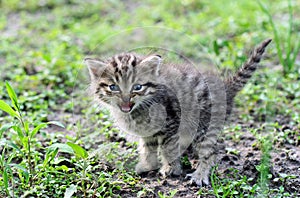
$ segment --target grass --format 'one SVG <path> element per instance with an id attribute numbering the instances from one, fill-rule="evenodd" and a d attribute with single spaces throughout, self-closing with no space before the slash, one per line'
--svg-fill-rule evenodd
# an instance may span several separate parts
<path id="1" fill-rule="evenodd" d="M 292 5 L 291 0 L 287 0 L 288 4 L 288 15 L 289 13 L 288 24 L 287 33 L 282 33 L 280 36 L 279 28 L 276 27 L 272 16 L 270 12 L 266 7 L 261 1 L 257 1 L 259 5 L 262 10 L 266 15 L 267 16 L 273 32 L 277 51 L 277 54 L 280 62 L 283 67 L 284 76 L 290 73 L 295 70 L 296 64 L 296 59 L 298 54 L 300 50 L 300 39 L 299 35 L 295 32 L 294 26 L 293 15 L 293 9 Z M 284 38 L 286 39 L 281 39 Z"/>
<path id="2" fill-rule="evenodd" d="M 212 186 L 194 191 L 190 190 L 194 196 L 241 197 L 273 196 L 278 197 L 293 196 L 285 184 L 296 176 L 283 174 L 270 177 L 271 153 L 276 149 L 288 146 L 299 146 L 300 108 L 299 63 L 298 56 L 300 43 L 296 33 L 299 28 L 299 17 L 300 7 L 297 1 L 235 1 L 184 1 L 178 0 L 170 2 L 153 0 L 144 2 L 133 1 L 130 3 L 122 1 L 59 1 L 55 0 L 43 1 L 34 0 L 22 1 L 17 0 L 9 1 L 0 1 L 0 47 L 0 109 L 0 165 L 0 197 L 40 197 L 44 195 L 51 197 L 117 197 L 123 195 L 139 196 L 174 197 L 179 196 L 181 192 L 176 187 L 172 189 L 147 185 L 144 180 L 133 172 L 137 154 L 137 144 L 127 142 L 113 126 L 108 112 L 93 105 L 86 93 L 88 82 L 86 70 L 82 63 L 85 56 L 92 55 L 106 56 L 120 51 L 149 46 L 160 47 L 185 55 L 189 60 L 215 66 L 220 71 L 229 72 L 239 67 L 246 58 L 248 52 L 253 46 L 266 38 L 273 37 L 275 42 L 267 51 L 267 59 L 251 81 L 236 99 L 238 121 L 254 126 L 245 129 L 243 124 L 233 123 L 224 130 L 227 139 L 238 144 L 245 133 L 251 133 L 255 137 L 253 148 L 258 149 L 262 155 L 256 169 L 260 178 L 252 178 L 232 168 L 228 174 L 223 173 L 221 167 L 214 169 L 211 179 Z M 240 149 L 228 147 L 224 150 L 231 155 L 240 156 Z M 190 165 L 188 159 L 184 158 L 182 163 Z M 274 187 L 274 180 L 280 184 Z M 65 128 L 54 126 L 63 124 Z M 271 130 L 272 139 L 268 138 Z M 262 124 L 269 127 L 261 128 Z M 284 117 L 287 121 L 281 122 Z"/>

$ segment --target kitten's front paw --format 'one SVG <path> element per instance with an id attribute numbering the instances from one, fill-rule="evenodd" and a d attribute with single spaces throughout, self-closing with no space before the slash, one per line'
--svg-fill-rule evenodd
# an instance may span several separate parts
<path id="1" fill-rule="evenodd" d="M 182 170 L 180 164 L 171 164 L 173 165 L 165 164 L 167 165 L 163 165 L 159 171 L 160 174 L 164 177 L 166 177 L 170 175 L 176 176 L 180 176 L 182 172 Z"/>
<path id="2" fill-rule="evenodd" d="M 200 187 L 205 186 L 209 186 L 209 175 L 202 176 L 194 172 L 195 173 L 188 174 L 186 175 L 186 179 L 190 179 L 190 184 L 195 184 Z"/>
<path id="3" fill-rule="evenodd" d="M 137 174 L 140 174 L 154 170 L 157 170 L 159 168 L 158 165 L 154 164 L 156 165 L 151 165 L 150 163 L 148 164 L 142 163 L 140 162 L 136 165 L 135 170 Z"/>

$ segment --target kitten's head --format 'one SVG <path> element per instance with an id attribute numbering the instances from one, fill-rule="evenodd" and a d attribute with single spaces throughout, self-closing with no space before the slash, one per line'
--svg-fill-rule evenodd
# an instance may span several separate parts
<path id="1" fill-rule="evenodd" d="M 142 58 L 130 53 L 117 55 L 105 61 L 98 59 L 86 58 L 85 61 L 88 67 L 91 80 L 91 87 L 96 97 L 103 103 L 112 107 L 119 108 L 122 112 L 127 113 L 131 112 L 135 108 L 142 104 L 151 103 L 151 99 L 156 90 L 156 82 L 155 80 L 159 75 L 161 61 L 161 57 L 158 55 L 153 55 Z"/>

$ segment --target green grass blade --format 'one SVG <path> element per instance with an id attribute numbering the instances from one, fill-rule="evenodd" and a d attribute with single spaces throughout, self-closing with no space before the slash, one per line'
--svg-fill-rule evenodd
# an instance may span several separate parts
<path id="1" fill-rule="evenodd" d="M 26 136 L 30 135 L 29 134 L 29 122 L 27 121 L 24 122 L 23 120 L 23 125 L 25 132 Z"/>
<path id="2" fill-rule="evenodd" d="M 28 170 L 23 166 L 19 164 L 10 164 L 11 167 L 14 167 L 18 169 L 19 170 L 21 170 L 27 173 L 28 173 Z"/>
<path id="3" fill-rule="evenodd" d="M 289 71 L 291 71 L 292 68 L 294 63 L 291 60 L 291 51 L 292 53 L 291 44 L 292 31 L 293 25 L 293 20 L 292 11 L 291 2 L 292 1 L 288 0 L 289 17 L 289 27 L 288 32 L 287 43 L 288 47 L 287 45 L 286 59 L 286 63 Z"/>
<path id="4" fill-rule="evenodd" d="M 300 51 L 300 36 L 298 36 L 296 40 L 296 46 L 294 50 L 293 57 L 291 58 L 291 62 L 294 63 L 295 63 L 295 61 Z"/>
<path id="5" fill-rule="evenodd" d="M 10 164 L 11 167 L 15 167 L 17 170 L 21 171 L 22 175 L 25 177 L 27 184 L 29 180 L 29 171 L 23 166 L 19 164 Z"/>
<path id="6" fill-rule="evenodd" d="M 8 82 L 7 81 L 5 82 L 7 91 L 12 102 L 12 104 L 15 109 L 15 110 L 20 111 L 20 108 L 18 102 L 17 96 L 14 90 Z"/>
<path id="7" fill-rule="evenodd" d="M 58 152 L 59 148 L 55 148 L 54 150 L 50 149 L 47 150 L 46 156 L 43 163 L 43 167 L 47 167 L 45 166 L 52 161 L 54 159 Z"/>
<path id="8" fill-rule="evenodd" d="M 210 178 L 213 191 L 215 196 L 218 198 L 220 197 L 218 192 L 217 183 L 214 182 L 217 182 L 218 179 L 216 175 L 215 174 L 216 167 L 213 167 L 211 173 Z"/>
<path id="9" fill-rule="evenodd" d="M 56 125 L 60 127 L 65 128 L 64 125 L 57 121 L 49 121 L 51 122 L 43 123 L 42 123 L 35 127 L 30 133 L 30 138 L 33 138 L 40 129 L 45 127 L 50 124 Z"/>
<path id="10" fill-rule="evenodd" d="M 40 124 L 33 129 L 30 133 L 30 138 L 33 138 L 40 129 L 46 127 L 47 125 L 47 123 L 42 123 Z"/>
<path id="11" fill-rule="evenodd" d="M 24 148 L 28 151 L 29 145 L 30 147 L 29 137 L 28 136 L 24 136 L 21 142 L 22 142 Z"/>
<path id="12" fill-rule="evenodd" d="M 20 127 L 18 126 L 13 126 L 11 127 L 15 130 L 13 131 L 16 131 L 21 142 L 22 140 L 23 142 L 24 135 Z"/>
<path id="13" fill-rule="evenodd" d="M 3 176 L 2 174 L 3 178 L 4 186 L 6 190 L 7 193 L 9 193 L 8 186 L 9 186 L 8 181 L 8 177 L 7 168 L 4 168 L 3 172 Z"/>
<path id="14" fill-rule="evenodd" d="M 21 150 L 16 144 L 9 140 L 7 140 L 3 138 L 4 139 L 0 139 L 0 146 L 4 146 L 4 148 L 9 147 L 16 150 L 17 151 L 21 154 L 23 155 L 23 152 Z M 15 157 L 14 156 L 14 151 L 10 151 L 10 154 L 6 162 L 6 163 L 10 163 L 11 158 Z M 2 149 L 2 154 L 3 156 L 4 154 L 5 149 Z M 4 158 L 2 155 L 3 160 Z"/>
<path id="15" fill-rule="evenodd" d="M 0 100 L 0 109 L 5 112 L 12 116 L 12 117 L 16 117 L 16 118 L 20 119 L 20 117 L 19 113 L 12 109 L 7 103 L 2 100 Z"/>
<path id="16" fill-rule="evenodd" d="M 272 28 L 274 34 L 274 38 L 278 55 L 279 60 L 282 65 L 284 68 L 285 70 L 286 68 L 285 62 L 284 60 L 282 50 L 280 46 L 280 40 L 279 36 L 278 31 L 273 21 L 273 19 L 269 11 L 264 4 L 260 2 L 262 1 L 257 0 L 258 3 L 261 9 L 266 15 L 268 18 L 270 24 Z"/>
<path id="17" fill-rule="evenodd" d="M 61 123 L 57 121 L 49 121 L 51 122 L 47 122 L 47 124 L 51 124 L 64 128 L 66 127 Z"/>

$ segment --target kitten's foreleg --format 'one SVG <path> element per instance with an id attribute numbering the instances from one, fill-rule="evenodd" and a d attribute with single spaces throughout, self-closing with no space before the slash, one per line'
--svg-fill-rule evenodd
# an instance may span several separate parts
<path id="1" fill-rule="evenodd" d="M 152 170 L 156 170 L 159 168 L 158 151 L 158 139 L 155 137 L 149 137 L 145 138 L 141 138 L 140 140 L 139 148 L 139 161 L 135 168 L 135 169 L 138 175 L 144 172 L 148 172 Z"/>
<path id="2" fill-rule="evenodd" d="M 198 141 L 194 142 L 193 146 L 197 153 L 198 153 L 199 159 L 198 165 L 195 171 L 191 174 L 187 175 L 187 177 L 191 177 L 191 183 L 195 183 L 199 186 L 205 185 L 209 185 L 209 181 L 210 173 L 212 166 L 214 166 L 216 161 L 217 155 L 217 132 L 213 133 L 210 133 L 203 137 L 204 138 L 202 141 Z"/>
<path id="3" fill-rule="evenodd" d="M 178 137 L 179 136 L 175 135 L 174 136 L 161 138 L 160 154 L 162 166 L 159 172 L 164 177 L 168 176 L 169 175 L 179 176 L 182 172 L 180 160 L 180 154 Z"/>

